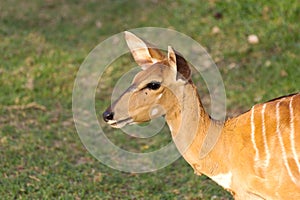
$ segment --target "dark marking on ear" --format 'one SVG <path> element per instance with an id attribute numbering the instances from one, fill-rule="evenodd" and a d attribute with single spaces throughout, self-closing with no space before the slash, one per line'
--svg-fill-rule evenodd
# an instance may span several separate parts
<path id="1" fill-rule="evenodd" d="M 176 57 L 177 73 L 177 79 L 182 78 L 182 77 L 187 80 L 190 80 L 191 78 L 191 70 L 188 63 L 187 62 L 182 56 L 182 55 L 177 52 L 175 52 Z"/>

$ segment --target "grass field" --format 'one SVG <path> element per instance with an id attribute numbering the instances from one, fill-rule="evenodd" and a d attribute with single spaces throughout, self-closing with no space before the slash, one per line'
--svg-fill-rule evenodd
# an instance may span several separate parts
<path id="1" fill-rule="evenodd" d="M 152 173 L 141 174 L 125 173 L 110 168 L 102 164 L 89 154 L 82 144 L 75 129 L 72 116 L 72 91 L 76 73 L 84 59 L 96 45 L 111 35 L 133 28 L 148 26 L 170 28 L 190 36 L 206 48 L 218 66 L 223 77 L 227 96 L 227 107 L 229 115 L 235 115 L 248 109 L 254 104 L 283 95 L 300 91 L 300 4 L 299 0 L 283 1 L 268 0 L 256 1 L 211 0 L 207 1 L 145 1 L 106 1 L 56 1 L 52 0 L 38 1 L 1 0 L 0 14 L 0 199 L 231 199 L 231 195 L 204 176 L 198 177 L 182 158 L 167 167 Z M 144 140 L 136 141 L 128 147 L 138 151 L 147 143 L 150 149 L 160 146 L 159 137 L 149 143 Z M 120 145 L 129 140 L 126 135 L 114 134 L 108 137 Z M 102 110 L 110 103 L 109 91 L 106 98 L 100 99 L 97 105 Z M 258 35 L 259 44 L 249 44 L 247 37 L 252 34 Z M 111 75 L 113 80 L 121 74 L 119 70 Z M 166 133 L 162 138 L 166 141 L 171 139 Z"/>

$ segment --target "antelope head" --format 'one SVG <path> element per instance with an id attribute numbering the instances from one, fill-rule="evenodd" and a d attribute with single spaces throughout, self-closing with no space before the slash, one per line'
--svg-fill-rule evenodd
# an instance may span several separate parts
<path id="1" fill-rule="evenodd" d="M 171 47 L 169 45 L 167 55 L 166 55 L 158 49 L 129 32 L 125 32 L 125 39 L 135 61 L 142 69 L 134 78 L 130 86 L 103 114 L 103 119 L 111 126 L 115 128 L 120 128 L 128 124 L 140 123 L 149 121 L 154 118 L 165 115 L 175 107 L 177 100 L 176 93 L 186 84 L 191 83 L 190 73 L 191 74 L 189 66 L 185 59 Z"/>

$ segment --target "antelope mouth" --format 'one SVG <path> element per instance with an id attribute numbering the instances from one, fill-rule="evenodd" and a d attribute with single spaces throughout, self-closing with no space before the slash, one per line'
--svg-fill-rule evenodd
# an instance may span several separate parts
<path id="1" fill-rule="evenodd" d="M 107 122 L 111 127 L 116 128 L 121 128 L 125 126 L 126 125 L 131 124 L 133 123 L 133 119 L 130 117 L 125 119 L 119 120 L 111 120 Z"/>

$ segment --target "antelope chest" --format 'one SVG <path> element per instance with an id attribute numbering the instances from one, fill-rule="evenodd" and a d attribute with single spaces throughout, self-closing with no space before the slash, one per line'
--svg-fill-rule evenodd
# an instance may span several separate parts
<path id="1" fill-rule="evenodd" d="M 226 189 L 230 189 L 231 188 L 232 178 L 232 173 L 230 172 L 226 173 L 222 173 L 211 177 L 210 178 L 220 185 Z"/>

